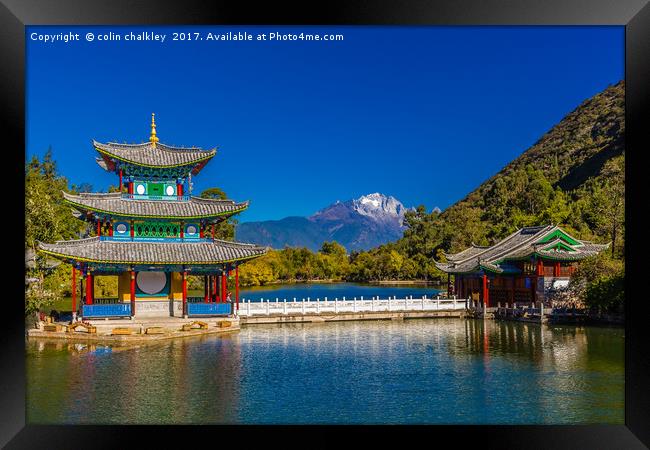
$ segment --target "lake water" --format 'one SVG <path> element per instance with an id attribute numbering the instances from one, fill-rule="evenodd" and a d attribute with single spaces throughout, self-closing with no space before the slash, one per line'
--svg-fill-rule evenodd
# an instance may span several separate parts
<path id="1" fill-rule="evenodd" d="M 250 325 L 233 334 L 163 341 L 135 347 L 100 346 L 31 340 L 27 341 L 27 423 L 107 424 L 112 423 L 172 424 L 176 423 L 229 424 L 301 424 L 305 423 L 408 424 L 624 424 L 624 330 L 620 328 L 558 326 L 466 319 L 418 319 L 401 321 L 336 322 L 305 324 Z"/>
<path id="2" fill-rule="evenodd" d="M 240 293 L 240 300 L 246 300 L 257 301 L 269 299 L 273 300 L 277 298 L 281 301 L 284 299 L 291 300 L 295 297 L 298 301 L 303 298 L 318 299 L 322 300 L 326 297 L 330 300 L 343 298 L 350 299 L 363 297 L 367 299 L 378 296 L 385 299 L 392 295 L 401 298 L 410 295 L 420 299 L 424 294 L 431 298 L 441 292 L 441 288 L 424 285 L 377 285 L 354 283 L 308 283 L 304 284 L 295 284 L 275 285 L 242 289 Z"/>

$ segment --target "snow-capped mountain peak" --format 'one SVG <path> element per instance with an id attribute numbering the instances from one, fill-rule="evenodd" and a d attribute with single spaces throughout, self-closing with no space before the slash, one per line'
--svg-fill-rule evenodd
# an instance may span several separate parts
<path id="1" fill-rule="evenodd" d="M 367 216 L 379 221 L 392 221 L 396 220 L 402 225 L 404 216 L 406 209 L 400 201 L 393 197 L 384 195 L 380 193 L 372 193 L 350 201 L 352 209 L 362 215 Z"/>
<path id="2" fill-rule="evenodd" d="M 283 249 L 286 245 L 293 246 L 306 246 L 315 252 L 327 241 L 336 241 L 349 250 L 366 250 L 389 242 L 393 242 L 402 237 L 404 230 L 404 215 L 407 210 L 402 203 L 393 197 L 376 192 L 362 196 L 356 199 L 336 202 L 307 217 L 288 217 L 279 221 L 254 222 L 240 224 L 237 229 L 238 239 Z"/>

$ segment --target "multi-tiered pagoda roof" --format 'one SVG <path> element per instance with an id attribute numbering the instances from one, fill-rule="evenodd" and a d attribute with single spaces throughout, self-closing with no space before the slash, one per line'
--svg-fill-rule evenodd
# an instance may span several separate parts
<path id="1" fill-rule="evenodd" d="M 53 244 L 40 243 L 40 249 L 44 252 L 70 262 L 89 265 L 178 265 L 193 266 L 222 265 L 254 258 L 264 254 L 267 249 L 254 245 L 226 241 L 204 237 L 208 224 L 213 225 L 247 208 L 249 203 L 223 199 L 208 199 L 182 194 L 182 187 L 188 174 L 197 174 L 216 153 L 216 149 L 205 150 L 195 147 L 176 147 L 160 143 L 155 131 L 156 125 L 152 114 L 152 128 L 149 142 L 138 144 L 101 143 L 93 139 L 93 146 L 100 153 L 99 165 L 106 170 L 120 173 L 120 186 L 124 175 L 129 181 L 130 192 L 63 194 L 64 200 L 76 211 L 75 216 L 98 225 L 98 235 L 108 224 L 108 232 L 96 237 L 70 241 L 60 241 Z M 153 185 L 163 190 L 152 195 Z"/>

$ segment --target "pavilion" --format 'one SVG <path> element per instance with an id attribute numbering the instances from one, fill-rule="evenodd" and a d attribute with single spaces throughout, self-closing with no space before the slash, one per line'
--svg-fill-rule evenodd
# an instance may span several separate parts
<path id="1" fill-rule="evenodd" d="M 610 245 L 577 240 L 557 226 L 549 226 L 523 227 L 492 246 L 480 246 L 474 245 L 458 253 L 445 255 L 447 262 L 434 262 L 439 269 L 454 277 L 453 286 L 450 281 L 449 290 L 462 298 L 471 298 L 491 307 L 503 304 L 543 302 L 551 291 L 568 285 L 569 280 L 573 273 L 577 262 L 587 257 L 595 255 Z"/>
<path id="2" fill-rule="evenodd" d="M 201 198 L 186 194 L 185 185 L 216 155 L 216 149 L 174 147 L 160 143 L 156 133 L 155 117 L 152 113 L 151 134 L 148 142 L 137 144 L 101 143 L 93 140 L 93 145 L 99 156 L 96 160 L 100 167 L 119 176 L 119 193 L 96 193 L 64 194 L 64 199 L 73 209 L 76 216 L 93 224 L 97 236 L 82 239 L 57 242 L 53 244 L 39 243 L 40 251 L 72 265 L 72 310 L 77 311 L 76 286 L 77 272 L 80 276 L 81 314 L 84 318 L 111 317 L 164 317 L 215 316 L 236 314 L 239 304 L 239 265 L 248 260 L 264 255 L 267 249 L 255 245 L 216 239 L 215 225 L 248 207 L 248 202 L 237 203 L 231 200 Z M 107 275 L 118 276 L 118 298 L 95 298 L 95 277 Z M 203 296 L 187 297 L 187 280 L 189 275 L 203 276 Z M 228 279 L 234 273 L 235 296 L 229 303 Z"/>

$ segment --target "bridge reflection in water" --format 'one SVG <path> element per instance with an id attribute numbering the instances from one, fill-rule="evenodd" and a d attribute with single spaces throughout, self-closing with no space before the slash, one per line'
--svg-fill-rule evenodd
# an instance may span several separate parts
<path id="1" fill-rule="evenodd" d="M 28 423 L 458 423 L 624 423 L 623 329 L 610 328 L 580 328 L 509 322 L 451 319 L 421 319 L 400 321 L 340 322 L 321 324 L 257 325 L 243 328 L 238 334 L 167 341 L 137 347 L 85 348 L 59 343 L 28 342 L 27 366 L 28 386 Z"/>

